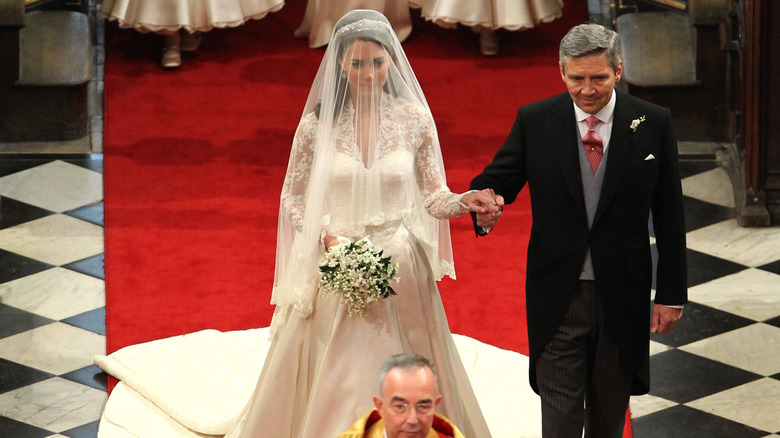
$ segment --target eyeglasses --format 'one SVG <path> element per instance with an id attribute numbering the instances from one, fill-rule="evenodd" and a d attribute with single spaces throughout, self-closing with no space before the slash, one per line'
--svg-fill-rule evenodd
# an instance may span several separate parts
<path id="1" fill-rule="evenodd" d="M 418 415 L 426 415 L 431 413 L 435 407 L 433 402 L 429 401 L 424 401 L 414 405 L 415 410 Z M 390 404 L 391 409 L 398 415 L 406 415 L 409 413 L 411 405 L 409 403 L 401 402 L 395 402 Z"/>

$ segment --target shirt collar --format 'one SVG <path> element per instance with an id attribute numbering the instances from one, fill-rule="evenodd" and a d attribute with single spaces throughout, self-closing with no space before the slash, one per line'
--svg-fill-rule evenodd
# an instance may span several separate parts
<path id="1" fill-rule="evenodd" d="M 608 103 L 600 111 L 595 114 L 591 114 L 599 119 L 603 123 L 610 123 L 614 115 L 615 104 L 616 100 L 616 93 L 613 87 L 611 98 Z M 573 103 L 575 114 L 576 119 L 579 123 L 583 121 L 588 117 L 592 115 L 590 114 L 584 111 L 575 104 L 577 103 Z"/>

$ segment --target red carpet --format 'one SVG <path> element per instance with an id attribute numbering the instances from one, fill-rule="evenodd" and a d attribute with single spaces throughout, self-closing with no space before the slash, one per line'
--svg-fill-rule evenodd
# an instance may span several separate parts
<path id="1" fill-rule="evenodd" d="M 236 29 L 208 32 L 199 51 L 184 55 L 181 69 L 168 72 L 159 67 L 161 37 L 107 26 L 105 81 L 105 200 L 107 323 L 108 352 L 128 345 L 204 329 L 235 330 L 268 325 L 273 310 L 269 303 L 273 273 L 278 202 L 291 140 L 324 50 L 308 49 L 307 42 L 291 36 L 303 16 L 304 1 L 292 0 L 279 12 Z M 416 10 L 413 35 L 403 44 L 437 121 L 449 184 L 454 191 L 466 191 L 469 180 L 487 164 L 508 133 L 519 106 L 564 90 L 557 71 L 557 44 L 568 27 L 586 21 L 585 1 L 568 1 L 562 19 L 525 32 L 500 32 L 501 56 L 492 59 L 479 56 L 477 38 L 468 29 L 444 30 L 421 20 Z M 501 347 L 527 354 L 523 289 L 526 247 L 530 225 L 529 199 L 526 193 L 507 209 L 493 237 L 476 239 L 468 216 L 451 221 L 458 281 L 444 280 L 440 285 L 452 331 Z"/>

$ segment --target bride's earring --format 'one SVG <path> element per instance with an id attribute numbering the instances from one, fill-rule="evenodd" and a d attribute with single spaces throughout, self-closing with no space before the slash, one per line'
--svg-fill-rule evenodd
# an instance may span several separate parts
<path id="1" fill-rule="evenodd" d="M 346 73 L 343 69 L 341 73 L 341 78 L 344 79 L 347 77 Z"/>

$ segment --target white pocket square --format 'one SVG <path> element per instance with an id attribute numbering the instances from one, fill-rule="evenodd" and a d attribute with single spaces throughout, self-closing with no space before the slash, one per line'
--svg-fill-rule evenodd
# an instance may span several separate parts
<path id="1" fill-rule="evenodd" d="M 655 159 L 654 155 L 653 154 L 649 154 L 644 160 L 646 161 Z"/>

